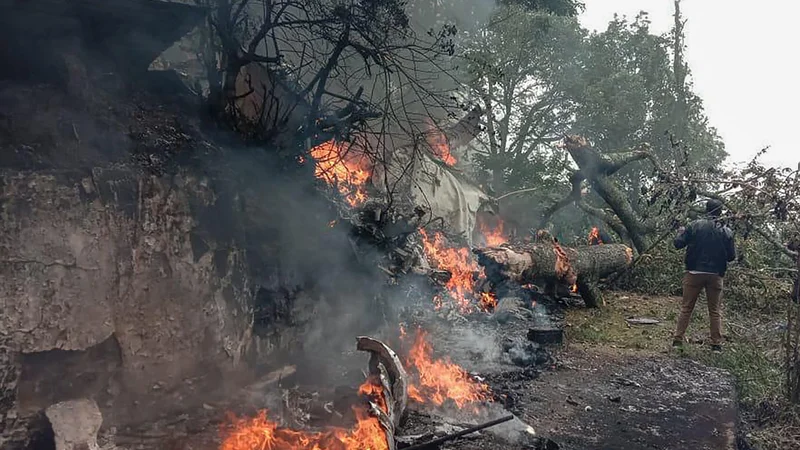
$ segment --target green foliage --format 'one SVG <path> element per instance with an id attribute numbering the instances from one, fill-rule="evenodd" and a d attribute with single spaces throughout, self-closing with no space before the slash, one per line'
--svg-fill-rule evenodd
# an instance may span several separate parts
<path id="1" fill-rule="evenodd" d="M 792 280 L 788 277 L 778 278 L 762 260 L 768 257 L 772 249 L 770 244 L 756 238 L 737 240 L 737 252 L 749 255 L 753 262 L 759 262 L 756 266 L 747 267 L 736 263 L 731 265 L 725 279 L 724 297 L 726 308 L 739 313 L 754 313 L 773 315 L 782 315 L 789 300 Z M 623 289 L 655 295 L 681 295 L 681 281 L 685 272 L 684 261 L 684 251 L 674 250 L 671 239 L 667 239 L 639 261 L 633 269 L 619 280 L 618 286 Z"/>
<path id="2" fill-rule="evenodd" d="M 506 6 L 511 5 L 517 5 L 529 10 L 546 12 L 561 16 L 575 16 L 584 10 L 584 3 L 572 0 L 501 0 L 499 3 Z"/>
<path id="3" fill-rule="evenodd" d="M 573 113 L 572 105 L 566 94 L 582 75 L 578 53 L 583 41 L 584 34 L 574 18 L 566 18 L 529 10 L 519 6 L 509 6 L 498 9 L 487 26 L 465 43 L 464 66 L 471 97 L 487 111 L 486 131 L 478 140 L 478 144 L 474 150 L 474 160 L 486 176 L 483 181 L 490 182 L 495 191 L 499 193 L 521 188 L 559 183 L 568 164 L 563 155 L 553 152 L 549 144 L 557 140 L 569 128 L 569 119 Z"/>
<path id="4" fill-rule="evenodd" d="M 645 143 L 668 170 L 677 170 L 684 167 L 695 167 L 702 170 L 718 166 L 726 156 L 723 144 L 715 129 L 709 126 L 701 99 L 691 91 L 691 85 L 680 82 L 675 73 L 674 44 L 671 37 L 652 34 L 646 14 L 641 14 L 631 21 L 616 17 L 604 31 L 588 37 L 584 77 L 581 81 L 580 93 L 574 100 L 578 104 L 573 130 L 588 139 L 604 153 L 624 152 Z M 635 208 L 641 212 L 649 207 L 641 202 L 647 199 L 646 191 L 651 183 L 647 180 L 652 170 L 649 162 L 640 161 L 630 164 L 621 170 L 617 176 Z"/>

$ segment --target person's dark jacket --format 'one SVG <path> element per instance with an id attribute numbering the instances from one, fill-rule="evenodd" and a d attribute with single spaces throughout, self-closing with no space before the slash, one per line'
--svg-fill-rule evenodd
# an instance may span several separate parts
<path id="1" fill-rule="evenodd" d="M 687 271 L 692 271 L 714 273 L 724 276 L 727 270 L 728 262 L 735 260 L 736 256 L 732 230 L 715 220 L 701 219 L 692 222 L 675 238 L 674 243 L 676 249 L 686 248 L 685 265 Z"/>

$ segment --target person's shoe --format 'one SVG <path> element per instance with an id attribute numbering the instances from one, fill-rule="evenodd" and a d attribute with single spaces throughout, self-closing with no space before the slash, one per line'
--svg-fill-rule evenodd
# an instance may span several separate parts
<path id="1" fill-rule="evenodd" d="M 683 347 L 684 343 L 684 341 L 683 340 L 679 340 L 675 339 L 672 344 L 673 347 Z"/>
<path id="2" fill-rule="evenodd" d="M 711 350 L 714 352 L 718 352 L 716 353 L 722 352 L 722 346 L 718 344 L 712 344 L 711 346 Z"/>

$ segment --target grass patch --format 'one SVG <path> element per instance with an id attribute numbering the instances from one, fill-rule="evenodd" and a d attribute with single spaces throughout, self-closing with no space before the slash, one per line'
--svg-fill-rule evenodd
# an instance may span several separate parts
<path id="1" fill-rule="evenodd" d="M 753 412 L 746 415 L 759 426 L 747 433 L 747 437 L 753 447 L 762 450 L 783 450 L 800 448 L 800 409 L 774 402 L 764 402 Z"/>
<path id="2" fill-rule="evenodd" d="M 668 298 L 643 296 L 639 295 L 608 293 L 606 297 L 607 305 L 600 309 L 570 309 L 567 314 L 567 339 L 573 343 L 604 345 L 614 348 L 645 350 L 656 352 L 665 350 L 671 342 L 672 327 L 674 323 L 674 301 Z M 629 325 L 626 318 L 655 318 L 661 322 L 654 325 Z"/>
<path id="3" fill-rule="evenodd" d="M 765 399 L 774 399 L 781 396 L 784 378 L 784 374 L 780 362 L 770 350 L 763 348 L 751 341 L 729 343 L 721 353 L 710 352 L 698 347 L 688 346 L 683 354 L 688 357 L 710 366 L 717 367 L 729 371 L 735 378 L 740 401 L 746 406 L 752 408 Z"/>

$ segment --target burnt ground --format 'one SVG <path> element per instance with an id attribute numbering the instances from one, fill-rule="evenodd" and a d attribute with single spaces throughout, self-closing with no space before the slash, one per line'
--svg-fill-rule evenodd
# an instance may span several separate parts
<path id="1" fill-rule="evenodd" d="M 673 324 L 664 318 L 650 328 L 623 326 L 629 334 L 652 344 L 649 348 L 636 341 L 634 349 L 587 343 L 583 319 L 594 313 L 575 307 L 568 309 L 565 318 L 563 306 L 551 305 L 547 317 L 552 325 L 564 324 L 567 330 L 566 345 L 538 350 L 536 345 L 520 350 L 528 329 L 537 319 L 529 315 L 499 323 L 492 317 L 479 314 L 465 318 L 451 313 L 416 311 L 411 319 L 413 323 L 424 323 L 436 352 L 449 357 L 491 386 L 496 402 L 476 409 L 436 408 L 410 404 L 408 418 L 399 434 L 423 441 L 511 413 L 518 418 L 506 424 L 442 445 L 446 449 L 560 449 L 565 450 L 666 449 L 735 449 L 738 419 L 737 401 L 732 377 L 725 372 L 670 353 L 665 343 L 651 338 L 651 334 L 664 334 Z M 282 381 L 276 373 L 265 376 L 266 384 L 248 390 L 231 402 L 208 404 L 197 414 L 189 414 L 158 426 L 148 425 L 139 430 L 118 430 L 117 444 L 122 448 L 161 448 L 173 450 L 216 450 L 219 445 L 220 427 L 226 422 L 225 411 L 248 415 L 263 407 L 288 415 L 286 405 L 309 413 L 289 413 L 290 419 L 312 426 L 331 421 L 323 411 L 325 402 L 346 397 L 355 391 L 361 371 L 348 370 L 347 360 L 359 361 L 366 368 L 365 357 L 354 352 L 340 356 L 342 380 L 337 387 L 306 384 L 314 378 L 302 373 L 302 367 L 284 369 Z M 519 432 L 528 424 L 534 431 L 537 438 Z M 609 307 L 626 308 L 618 297 Z"/>

